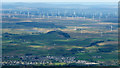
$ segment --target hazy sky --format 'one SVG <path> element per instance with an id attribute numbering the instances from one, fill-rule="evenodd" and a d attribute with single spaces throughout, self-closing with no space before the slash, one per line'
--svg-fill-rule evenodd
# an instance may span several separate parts
<path id="1" fill-rule="evenodd" d="M 2 2 L 118 2 L 120 0 L 2 0 Z"/>

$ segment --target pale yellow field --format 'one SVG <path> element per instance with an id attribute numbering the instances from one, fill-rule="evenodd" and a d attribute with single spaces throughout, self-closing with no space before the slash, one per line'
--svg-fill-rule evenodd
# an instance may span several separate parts
<path id="1" fill-rule="evenodd" d="M 114 44 L 118 44 L 118 42 L 116 41 L 110 41 L 110 42 L 98 43 L 98 45 L 101 45 L 99 46 L 103 45 Z"/>

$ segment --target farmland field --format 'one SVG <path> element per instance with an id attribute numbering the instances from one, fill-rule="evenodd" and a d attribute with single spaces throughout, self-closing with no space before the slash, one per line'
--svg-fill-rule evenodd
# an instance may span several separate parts
<path id="1" fill-rule="evenodd" d="M 118 64 L 118 51 L 119 53 L 118 46 L 118 30 L 117 13 L 117 9 L 116 5 L 106 5 L 106 7 L 97 5 L 90 5 L 83 4 L 82 7 L 76 7 L 76 5 L 72 5 L 74 6 L 70 8 L 67 7 L 72 4 L 65 5 L 66 7 L 63 7 L 64 4 L 60 4 L 51 8 L 51 6 L 56 4 L 52 4 L 50 7 L 48 3 L 47 2 L 47 7 L 42 6 L 45 4 L 42 5 L 34 4 L 34 6 L 31 6 L 31 3 L 25 3 L 24 6 L 20 5 L 17 5 L 15 2 L 12 6 L 8 6 L 12 4 L 3 4 L 3 14 L 2 19 L 3 17 L 2 28 L 2 41 L 3 65 L 25 65 L 46 66 L 66 66 L 73 65 L 77 66 L 86 65 L 109 66 L 117 66 Z M 94 6 L 98 6 L 98 8 L 92 7 Z M 37 5 L 41 7 L 36 7 Z M 82 6 L 80 5 L 78 4 L 78 6 Z M 108 7 L 111 6 L 111 8 Z"/>

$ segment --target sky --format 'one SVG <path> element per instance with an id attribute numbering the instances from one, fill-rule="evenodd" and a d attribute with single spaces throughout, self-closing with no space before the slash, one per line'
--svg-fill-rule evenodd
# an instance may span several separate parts
<path id="1" fill-rule="evenodd" d="M 120 0 L 2 0 L 2 2 L 118 2 Z"/>

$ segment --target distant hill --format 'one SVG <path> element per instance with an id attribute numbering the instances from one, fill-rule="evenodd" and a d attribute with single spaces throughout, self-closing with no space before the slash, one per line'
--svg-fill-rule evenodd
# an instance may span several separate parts
<path id="1" fill-rule="evenodd" d="M 3 24 L 3 28 L 31 28 L 35 27 L 40 28 L 65 28 L 65 27 L 60 25 L 56 25 L 52 23 L 48 23 L 36 22 L 21 22 L 19 23 L 3 23 L 2 26 Z"/>
<path id="2" fill-rule="evenodd" d="M 7 33 L 3 33 L 4 40 L 5 39 L 10 39 L 8 38 L 15 39 L 22 39 L 31 41 L 34 40 L 40 40 L 44 41 L 42 40 L 47 41 L 47 40 L 50 41 L 50 40 L 63 39 L 70 38 L 70 35 L 67 33 L 60 31 L 56 30 L 58 31 L 51 31 L 47 33 L 42 33 L 35 35 L 37 34 L 33 35 L 35 34 L 32 35 L 24 34 L 25 35 L 21 34 L 15 34 Z"/>
<path id="3" fill-rule="evenodd" d="M 46 34 L 60 34 L 58 35 L 62 36 L 66 38 L 70 38 L 70 35 L 67 33 L 65 33 L 61 31 L 57 30 L 58 31 L 51 31 Z"/>

